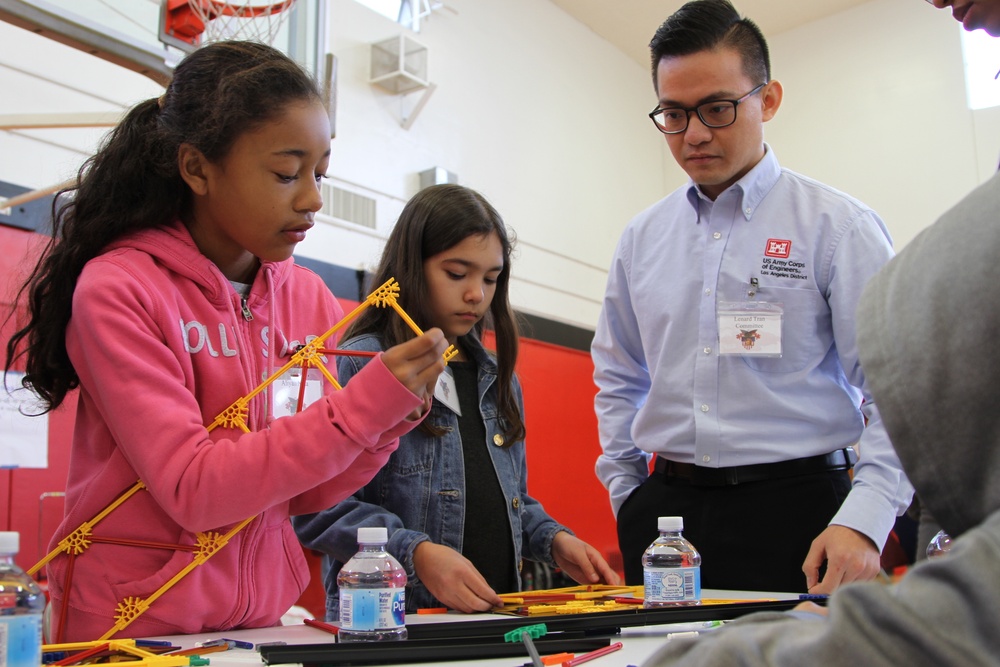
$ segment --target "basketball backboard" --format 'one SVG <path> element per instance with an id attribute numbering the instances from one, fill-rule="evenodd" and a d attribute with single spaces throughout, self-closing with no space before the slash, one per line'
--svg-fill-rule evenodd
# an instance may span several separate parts
<path id="1" fill-rule="evenodd" d="M 161 37 L 163 16 L 168 0 L 0 0 L 0 19 L 145 75 L 163 84 L 169 80 L 173 67 L 186 53 L 176 42 Z M 296 0 L 286 20 L 271 43 L 301 63 L 320 81 L 327 81 L 331 73 L 323 71 L 326 63 L 325 0 Z"/>

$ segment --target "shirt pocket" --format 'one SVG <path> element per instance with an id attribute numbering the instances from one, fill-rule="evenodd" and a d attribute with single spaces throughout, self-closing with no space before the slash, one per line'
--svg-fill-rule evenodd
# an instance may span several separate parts
<path id="1" fill-rule="evenodd" d="M 779 287 L 768 287 L 759 291 L 757 297 L 761 301 L 782 305 L 782 355 L 778 357 L 743 355 L 743 361 L 749 368 L 762 373 L 790 373 L 813 369 L 821 364 L 833 346 L 833 340 L 830 309 L 824 297 L 814 289 Z"/>

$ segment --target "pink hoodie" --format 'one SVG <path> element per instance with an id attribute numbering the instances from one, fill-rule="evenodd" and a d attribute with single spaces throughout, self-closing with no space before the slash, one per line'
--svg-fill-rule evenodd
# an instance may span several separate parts
<path id="1" fill-rule="evenodd" d="M 149 636 L 275 625 L 304 589 L 310 575 L 288 516 L 319 511 L 341 501 L 370 480 L 397 446 L 397 438 L 415 425 L 405 417 L 421 403 L 377 358 L 341 392 L 324 382 L 325 396 L 297 415 L 268 422 L 267 391 L 251 400 L 247 421 L 252 433 L 227 428 L 206 429 L 216 416 L 263 381 L 269 368 L 284 366 L 296 346 L 324 334 L 344 313 L 319 277 L 290 260 L 261 266 L 245 304 L 216 266 L 198 251 L 184 226 L 142 231 L 118 242 L 87 264 L 76 286 L 67 337 L 68 354 L 80 378 L 80 394 L 66 498 L 67 514 L 52 545 L 92 518 L 139 479 L 148 486 L 94 526 L 93 535 L 169 544 L 195 545 L 195 531 L 224 532 L 238 521 L 257 515 L 227 546 L 176 584 L 118 636 Z M 75 562 L 63 641 L 96 640 L 114 625 L 116 606 L 126 597 L 145 599 L 193 559 L 192 552 L 93 542 Z M 69 558 L 60 554 L 48 565 L 53 634 L 58 626 Z M 337 372 L 334 357 L 324 360 L 331 373 Z"/>

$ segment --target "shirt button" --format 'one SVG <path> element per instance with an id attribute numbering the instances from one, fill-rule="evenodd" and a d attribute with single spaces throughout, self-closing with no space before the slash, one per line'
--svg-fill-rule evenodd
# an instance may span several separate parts
<path id="1" fill-rule="evenodd" d="M 706 295 L 710 295 L 711 293 L 711 288 L 705 288 L 704 293 Z"/>
<path id="2" fill-rule="evenodd" d="M 753 209 L 751 207 L 747 207 L 745 210 L 745 214 L 748 216 L 751 215 Z"/>
<path id="3" fill-rule="evenodd" d="M 705 354 L 710 354 L 712 350 L 713 349 L 709 347 L 706 347 L 702 349 Z"/>
<path id="4" fill-rule="evenodd" d="M 708 405 L 706 404 L 702 404 L 700 407 L 700 408 L 703 413 L 707 413 L 709 410 L 710 409 Z"/>
<path id="5" fill-rule="evenodd" d="M 721 238 L 722 236 L 723 235 L 719 232 L 715 232 L 714 234 L 713 232 L 713 238 L 717 240 Z"/>
<path id="6" fill-rule="evenodd" d="M 702 457 L 702 461 L 706 463 L 711 461 L 711 456 L 707 455 L 705 455 Z"/>
<path id="7" fill-rule="evenodd" d="M 504 439 L 502 435 L 500 434 L 495 434 L 493 438 L 493 441 L 496 446 L 502 446 L 504 443 Z"/>

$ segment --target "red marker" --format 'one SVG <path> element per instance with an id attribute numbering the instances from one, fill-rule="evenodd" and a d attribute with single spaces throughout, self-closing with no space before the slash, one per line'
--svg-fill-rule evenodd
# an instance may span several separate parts
<path id="1" fill-rule="evenodd" d="M 303 620 L 304 624 L 324 631 L 336 635 L 339 633 L 339 627 L 317 620 L 307 618 Z"/>
<path id="2" fill-rule="evenodd" d="M 595 659 L 614 652 L 621 649 L 623 646 L 622 642 L 617 642 L 606 647 L 594 650 L 562 663 L 564 667 L 572 667 Z"/>

